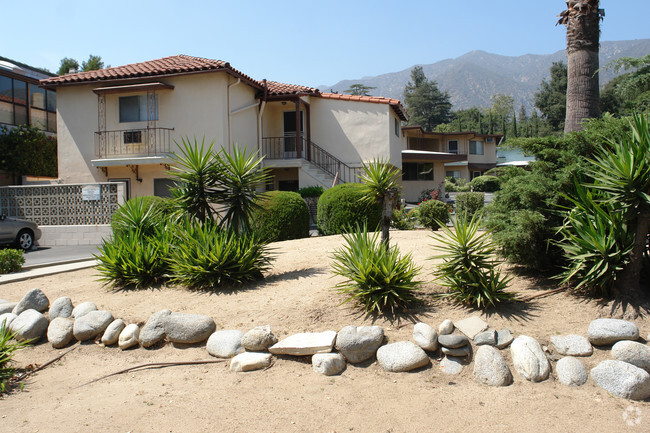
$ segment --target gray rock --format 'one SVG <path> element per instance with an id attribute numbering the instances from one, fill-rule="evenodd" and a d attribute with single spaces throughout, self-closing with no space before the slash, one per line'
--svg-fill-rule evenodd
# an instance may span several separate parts
<path id="1" fill-rule="evenodd" d="M 216 330 L 216 325 L 213 319 L 205 315 L 176 313 L 172 313 L 165 319 L 164 328 L 167 339 L 174 343 L 193 344 L 205 341 Z"/>
<path id="2" fill-rule="evenodd" d="M 503 349 L 507 347 L 511 344 L 514 339 L 514 337 L 509 329 L 504 329 L 497 332 L 497 342 L 496 347 L 499 349 Z"/>
<path id="3" fill-rule="evenodd" d="M 40 289 L 36 288 L 29 291 L 23 298 L 14 308 L 12 312 L 17 315 L 19 315 L 23 312 L 27 310 L 32 309 L 37 311 L 42 312 L 46 311 L 49 306 L 49 300 L 45 294 Z"/>
<path id="4" fill-rule="evenodd" d="M 270 366 L 272 358 L 270 353 L 244 352 L 235 356 L 230 362 L 230 371 L 235 372 L 241 372 L 257 370 L 266 368 Z"/>
<path id="5" fill-rule="evenodd" d="M 550 339 L 558 354 L 570 356 L 590 356 L 593 352 L 593 348 L 587 339 L 579 335 L 565 335 L 561 336 L 552 336 Z"/>
<path id="6" fill-rule="evenodd" d="M 4 313 L 0 314 L 0 328 L 3 327 L 7 330 L 11 331 L 11 325 L 17 316 L 18 315 L 16 315 L 10 312 L 6 312 L 8 313 Z"/>
<path id="7" fill-rule="evenodd" d="M 638 342 L 630 341 L 619 341 L 612 346 L 611 354 L 614 359 L 634 365 L 650 373 L 650 347 Z"/>
<path id="8" fill-rule="evenodd" d="M 47 331 L 47 338 L 53 348 L 58 349 L 66 346 L 73 338 L 73 327 L 74 321 L 71 319 L 63 317 L 57 317 L 50 322 Z"/>
<path id="9" fill-rule="evenodd" d="M 278 341 L 274 334 L 271 331 L 270 325 L 265 325 L 256 327 L 244 334 L 241 340 L 241 344 L 247 351 L 264 351 L 274 344 Z"/>
<path id="10" fill-rule="evenodd" d="M 152 314 L 140 331 L 139 338 L 141 345 L 146 348 L 152 346 L 165 338 L 165 322 L 167 317 L 171 315 L 171 311 L 166 309 Z"/>
<path id="11" fill-rule="evenodd" d="M 450 348 L 442 347 L 442 353 L 448 356 L 459 357 L 466 357 L 470 355 L 470 347 L 471 346 L 467 345 L 462 347 L 456 348 Z"/>
<path id="12" fill-rule="evenodd" d="M 532 337 L 521 335 L 514 340 L 510 347 L 511 354 L 514 367 L 518 374 L 528 381 L 537 382 L 547 379 L 550 372 L 550 365 L 539 343 Z"/>
<path id="13" fill-rule="evenodd" d="M 454 331 L 454 327 L 453 322 L 449 319 L 445 319 L 439 326 L 438 330 L 438 334 L 441 335 L 445 335 L 450 334 Z"/>
<path id="14" fill-rule="evenodd" d="M 383 342 L 384 338 L 384 332 L 382 327 L 378 326 L 347 326 L 340 330 L 336 338 L 336 349 L 351 363 L 359 363 L 369 359 L 375 356 L 377 350 Z"/>
<path id="15" fill-rule="evenodd" d="M 329 376 L 335 375 L 340 373 L 346 368 L 346 361 L 342 354 L 336 353 L 322 353 L 312 355 L 312 362 L 313 370 L 317 373 Z"/>
<path id="16" fill-rule="evenodd" d="M 591 370 L 591 376 L 596 384 L 613 395 L 632 400 L 643 400 L 650 397 L 650 374 L 644 370 L 631 364 L 622 361 L 614 360 L 605 360 Z"/>
<path id="17" fill-rule="evenodd" d="M 119 336 L 118 341 L 118 346 L 121 350 L 125 350 L 138 345 L 139 341 L 140 327 L 136 324 L 128 324 L 122 331 Z"/>
<path id="18" fill-rule="evenodd" d="M 468 338 L 462 335 L 449 334 L 445 335 L 439 335 L 438 340 L 441 346 L 448 348 L 457 348 L 461 347 L 466 346 L 469 342 Z"/>
<path id="19" fill-rule="evenodd" d="M 606 345 L 613 344 L 622 340 L 635 340 L 639 338 L 639 329 L 634 323 L 619 319 L 596 319 L 589 324 L 588 331 L 588 338 L 592 345 Z"/>
<path id="20" fill-rule="evenodd" d="M 473 316 L 459 321 L 454 322 L 455 328 L 472 340 L 475 336 L 484 331 L 488 328 L 488 324 L 479 317 L 477 316 Z"/>
<path id="21" fill-rule="evenodd" d="M 11 325 L 12 329 L 16 336 L 16 339 L 20 341 L 31 340 L 35 343 L 42 338 L 46 334 L 49 323 L 48 319 L 41 313 L 33 309 L 29 309 L 24 311 L 14 319 Z"/>
<path id="22" fill-rule="evenodd" d="M 427 324 L 420 322 L 415 325 L 413 331 L 413 339 L 419 346 L 425 350 L 429 351 L 433 351 L 437 350 L 438 346 L 438 334 L 435 329 Z"/>
<path id="23" fill-rule="evenodd" d="M 0 314 L 12 313 L 17 304 L 18 303 L 4 303 L 0 304 Z"/>
<path id="24" fill-rule="evenodd" d="M 243 336 L 243 332 L 236 330 L 221 330 L 213 333 L 209 338 L 206 345 L 206 350 L 210 355 L 221 358 L 231 358 L 244 351 L 241 342 Z"/>
<path id="25" fill-rule="evenodd" d="M 474 338 L 474 342 L 477 346 L 486 345 L 492 346 L 496 346 L 497 342 L 497 334 L 496 330 L 488 330 L 478 334 Z"/>
<path id="26" fill-rule="evenodd" d="M 280 341 L 268 349 L 272 354 L 281 354 L 302 356 L 305 355 L 312 355 L 318 353 L 327 353 L 331 352 L 337 335 L 335 331 L 326 331 L 319 333 L 300 333 L 292 335 Z"/>
<path id="27" fill-rule="evenodd" d="M 582 363 L 577 358 L 571 357 L 564 357 L 557 362 L 556 367 L 556 371 L 558 379 L 561 383 L 567 386 L 582 386 L 587 381 L 588 377 L 587 373 Z"/>
<path id="28" fill-rule="evenodd" d="M 0 299 L 0 304 L 6 303 L 10 302 L 4 299 Z"/>
<path id="29" fill-rule="evenodd" d="M 122 331 L 126 325 L 122 319 L 117 319 L 110 323 L 104 332 L 101 339 L 102 343 L 106 346 L 114 345 L 118 342 L 119 336 Z"/>
<path id="30" fill-rule="evenodd" d="M 94 339 L 99 336 L 104 332 L 114 319 L 111 313 L 105 310 L 99 310 L 97 311 L 91 311 L 74 321 L 73 332 L 75 338 L 80 341 L 84 341 Z"/>
<path id="31" fill-rule="evenodd" d="M 58 317 L 67 318 L 71 317 L 73 309 L 72 300 L 68 297 L 60 297 L 53 302 L 50 307 L 49 312 L 49 319 L 53 320 Z"/>
<path id="32" fill-rule="evenodd" d="M 447 356 L 441 360 L 439 368 L 444 373 L 450 375 L 455 375 L 460 373 L 463 368 L 462 359 L 457 357 L 451 356 Z"/>
<path id="33" fill-rule="evenodd" d="M 98 309 L 96 305 L 92 302 L 83 302 L 75 307 L 71 313 L 71 317 L 74 319 L 78 319 L 88 313 L 92 311 L 97 311 Z"/>
<path id="34" fill-rule="evenodd" d="M 429 364 L 429 358 L 424 350 L 410 341 L 403 341 L 385 345 L 379 348 L 376 355 L 378 363 L 384 370 L 392 372 L 403 372 L 412 370 Z"/>
<path id="35" fill-rule="evenodd" d="M 511 384 L 513 380 L 512 374 L 509 368 L 499 350 L 494 347 L 487 345 L 483 345 L 477 349 L 474 359 L 474 365 L 473 374 L 476 381 L 483 384 L 491 386 L 507 386 Z"/>

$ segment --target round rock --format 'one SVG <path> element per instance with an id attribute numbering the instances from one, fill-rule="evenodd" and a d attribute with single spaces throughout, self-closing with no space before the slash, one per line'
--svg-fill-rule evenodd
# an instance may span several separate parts
<path id="1" fill-rule="evenodd" d="M 550 372 L 550 365 L 539 343 L 532 337 L 521 335 L 514 340 L 510 347 L 511 354 L 514 367 L 518 374 L 528 381 L 537 382 L 547 379 Z"/>
<path id="2" fill-rule="evenodd" d="M 384 370 L 392 372 L 403 372 L 412 370 L 429 364 L 429 359 L 425 351 L 420 347 L 409 341 L 403 341 L 385 345 L 379 348 L 376 355 L 378 363 Z"/>
<path id="3" fill-rule="evenodd" d="M 312 362 L 313 370 L 317 373 L 329 376 L 335 375 L 340 373 L 346 368 L 346 360 L 341 354 L 337 353 L 322 353 L 312 355 Z"/>
<path id="4" fill-rule="evenodd" d="M 12 312 L 17 315 L 19 315 L 23 312 L 27 310 L 31 309 L 35 310 L 39 312 L 43 312 L 47 310 L 49 306 L 49 300 L 45 294 L 43 293 L 41 289 L 36 288 L 29 291 L 23 298 L 14 308 Z"/>
<path id="5" fill-rule="evenodd" d="M 17 316 L 17 315 L 16 315 L 10 312 L 0 314 L 0 328 L 4 327 L 5 329 L 10 331 L 12 322 L 14 321 Z"/>
<path id="6" fill-rule="evenodd" d="M 231 358 L 244 351 L 241 342 L 243 336 L 243 332 L 236 330 L 221 330 L 213 333 L 208 339 L 206 346 L 206 350 L 211 355 L 220 358 Z"/>
<path id="7" fill-rule="evenodd" d="M 562 336 L 553 336 L 550 338 L 551 342 L 559 355 L 576 356 L 591 356 L 593 352 L 593 348 L 587 339 L 579 335 L 566 335 Z"/>
<path id="8" fill-rule="evenodd" d="M 513 380 L 512 374 L 509 368 L 499 350 L 494 347 L 488 345 L 484 345 L 479 347 L 475 354 L 473 374 L 476 381 L 483 384 L 491 386 L 506 386 L 511 384 Z"/>
<path id="9" fill-rule="evenodd" d="M 46 335 L 49 324 L 48 320 L 41 312 L 31 309 L 24 311 L 14 319 L 11 325 L 12 329 L 16 336 L 16 339 L 20 341 L 32 340 L 32 342 L 36 342 Z"/>
<path id="10" fill-rule="evenodd" d="M 91 311 L 74 321 L 73 332 L 76 339 L 80 341 L 92 340 L 102 334 L 114 319 L 111 313 L 105 310 L 100 310 L 98 311 Z"/>
<path id="11" fill-rule="evenodd" d="M 414 326 L 413 333 L 413 339 L 419 346 L 425 350 L 429 351 L 433 351 L 437 350 L 438 346 L 438 334 L 434 328 L 423 322 L 419 322 Z"/>
<path id="12" fill-rule="evenodd" d="M 605 360 L 591 370 L 591 376 L 596 384 L 613 395 L 632 400 L 643 400 L 650 397 L 650 374 L 644 370 L 631 364 L 622 361 L 614 360 Z"/>
<path id="13" fill-rule="evenodd" d="M 509 329 L 504 329 L 497 332 L 497 341 L 496 346 L 498 349 L 502 349 L 506 348 L 511 344 L 514 339 L 513 335 Z"/>
<path id="14" fill-rule="evenodd" d="M 205 341 L 216 329 L 216 325 L 213 319 L 204 315 L 177 313 L 173 313 L 166 317 L 164 325 L 164 330 L 168 340 L 174 343 L 193 344 Z"/>
<path id="15" fill-rule="evenodd" d="M 337 333 L 335 345 L 336 349 L 351 363 L 360 363 L 373 357 L 383 342 L 384 338 L 384 332 L 382 327 L 378 326 L 346 326 Z"/>
<path id="16" fill-rule="evenodd" d="M 596 319 L 589 324 L 588 331 L 588 338 L 592 345 L 610 345 L 622 340 L 635 340 L 639 338 L 639 329 L 634 323 L 619 319 Z"/>
<path id="17" fill-rule="evenodd" d="M 564 357 L 557 362 L 556 369 L 558 380 L 563 384 L 567 386 L 582 386 L 587 381 L 588 377 L 587 373 L 582 363 L 577 358 L 571 357 Z"/>
<path id="18" fill-rule="evenodd" d="M 122 331 L 126 325 L 122 319 L 117 319 L 111 322 L 104 332 L 101 341 L 106 346 L 114 345 L 118 342 L 119 336 Z"/>
<path id="19" fill-rule="evenodd" d="M 650 373 L 650 347 L 638 342 L 630 341 L 619 341 L 612 346 L 611 354 L 614 359 L 634 365 Z"/>
<path id="20" fill-rule="evenodd" d="M 170 310 L 165 309 L 152 314 L 140 331 L 139 338 L 141 345 L 146 348 L 152 346 L 162 340 L 165 336 L 165 319 L 172 314 Z"/>
<path id="21" fill-rule="evenodd" d="M 128 324 L 122 331 L 119 336 L 118 341 L 118 346 L 121 350 L 125 350 L 138 345 L 139 339 L 140 329 L 137 324 Z"/>
<path id="22" fill-rule="evenodd" d="M 0 314 L 12 313 L 17 304 L 18 303 L 12 303 L 6 302 L 8 303 L 4 303 L 0 304 Z"/>
<path id="23" fill-rule="evenodd" d="M 92 302 L 83 302 L 75 307 L 72 312 L 70 316 L 74 319 L 77 319 L 92 311 L 97 311 L 98 309 L 96 305 Z"/>
<path id="24" fill-rule="evenodd" d="M 455 375 L 461 373 L 463 368 L 462 359 L 457 357 L 451 356 L 447 356 L 442 359 L 439 366 L 440 370 L 446 374 L 451 375 Z"/>
<path id="25" fill-rule="evenodd" d="M 461 357 L 466 357 L 470 355 L 470 347 L 471 346 L 467 345 L 462 347 L 456 348 L 452 348 L 442 347 L 442 353 L 448 356 Z"/>
<path id="26" fill-rule="evenodd" d="M 241 340 L 241 345 L 248 351 L 264 351 L 279 341 L 271 331 L 270 325 L 265 325 L 256 327 L 244 334 Z"/>
<path id="27" fill-rule="evenodd" d="M 497 342 L 497 334 L 496 330 L 490 329 L 478 334 L 474 338 L 474 343 L 478 346 L 485 345 L 496 346 Z"/>
<path id="28" fill-rule="evenodd" d="M 438 330 L 438 334 L 441 335 L 446 335 L 451 334 L 454 330 L 454 326 L 453 322 L 449 319 L 445 319 L 439 326 Z"/>
<path id="29" fill-rule="evenodd" d="M 455 348 L 459 348 L 467 345 L 470 342 L 466 336 L 462 335 L 445 334 L 438 337 L 438 341 L 441 346 L 452 349 Z"/>
<path id="30" fill-rule="evenodd" d="M 67 318 L 71 317 L 73 309 L 72 300 L 68 297 L 60 297 L 53 302 L 50 307 L 49 312 L 49 319 L 53 320 L 60 317 L 63 318 Z"/>
<path id="31" fill-rule="evenodd" d="M 57 317 L 50 322 L 47 331 L 47 338 L 53 348 L 58 349 L 64 347 L 72 341 L 73 337 L 73 327 L 74 321 L 71 319 L 63 317 Z"/>
<path id="32" fill-rule="evenodd" d="M 272 355 L 268 353 L 250 352 L 244 352 L 235 356 L 230 362 L 230 371 L 235 372 L 241 372 L 257 370 L 266 368 L 271 365 Z"/>

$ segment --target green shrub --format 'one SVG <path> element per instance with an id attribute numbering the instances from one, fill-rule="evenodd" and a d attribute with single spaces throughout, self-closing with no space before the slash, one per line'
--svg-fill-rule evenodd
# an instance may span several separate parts
<path id="1" fill-rule="evenodd" d="M 254 232 L 244 232 L 239 234 L 232 229 L 221 228 L 214 222 L 206 221 L 204 226 L 192 221 L 185 221 L 174 231 L 178 241 L 171 254 L 171 267 L 172 280 L 191 289 L 206 290 L 216 290 L 228 285 L 239 284 L 260 279 L 269 266 L 270 260 L 266 244 Z"/>
<path id="2" fill-rule="evenodd" d="M 446 177 L 445 180 L 445 192 L 466 192 L 470 191 L 469 185 L 464 178 Z"/>
<path id="3" fill-rule="evenodd" d="M 415 214 L 412 209 L 410 211 L 405 208 L 395 209 L 392 216 L 391 221 L 391 227 L 400 230 L 413 230 L 415 227 L 416 218 Z"/>
<path id="4" fill-rule="evenodd" d="M 344 233 L 351 227 L 357 224 L 360 225 L 366 224 L 370 231 L 376 230 L 379 226 L 381 218 L 381 206 L 377 203 L 370 203 L 364 200 L 364 185 L 356 183 L 347 183 L 336 186 L 325 191 L 321 196 L 318 202 L 317 209 L 317 226 L 321 234 L 326 235 L 330 235 Z"/>
<path id="5" fill-rule="evenodd" d="M 435 188 L 430 188 L 428 189 L 422 190 L 418 198 L 418 203 L 421 203 L 425 201 L 432 200 L 438 200 L 439 198 L 440 190 Z"/>
<path id="6" fill-rule="evenodd" d="M 405 309 L 409 302 L 415 300 L 414 292 L 419 284 L 415 279 L 420 268 L 416 267 L 413 263 L 411 253 L 401 257 L 397 246 L 388 247 L 379 242 L 379 231 L 369 235 L 366 227 L 361 228 L 357 225 L 356 232 L 344 234 L 346 245 L 333 252 L 333 269 L 335 274 L 347 279 L 337 285 L 336 290 L 347 297 L 343 304 L 351 301 L 367 313 L 394 313 L 399 309 Z"/>
<path id="7" fill-rule="evenodd" d="M 0 249 L 0 274 L 10 273 L 14 272 L 18 272 L 22 270 L 22 266 L 25 262 L 24 254 L 22 250 L 14 249 Z"/>
<path id="8" fill-rule="evenodd" d="M 260 208 L 255 211 L 253 215 L 252 222 L 253 229 L 264 239 L 269 242 L 272 242 L 309 237 L 309 210 L 305 201 L 298 193 L 285 191 L 271 191 L 262 195 L 259 201 Z"/>
<path id="9" fill-rule="evenodd" d="M 124 232 L 128 232 L 138 229 L 144 236 L 149 236 L 155 233 L 156 229 L 159 225 L 164 224 L 166 219 L 174 213 L 174 205 L 171 200 L 155 196 L 139 196 L 131 199 L 125 202 L 116 212 L 112 217 L 111 226 L 114 234 L 118 234 Z"/>
<path id="10" fill-rule="evenodd" d="M 455 200 L 456 210 L 456 214 L 467 214 L 467 218 L 470 219 L 482 209 L 484 205 L 484 193 L 476 192 L 466 192 L 464 193 L 460 193 L 456 196 Z"/>
<path id="11" fill-rule="evenodd" d="M 313 197 L 317 197 L 321 196 L 324 192 L 325 188 L 321 186 L 309 186 L 307 187 L 301 188 L 298 190 L 298 194 L 303 198 Z"/>
<path id="12" fill-rule="evenodd" d="M 442 258 L 443 262 L 433 273 L 442 286 L 447 287 L 452 291 L 441 296 L 453 298 L 461 303 L 483 308 L 507 300 L 514 299 L 514 294 L 504 291 L 512 278 L 507 276 L 502 276 L 498 268 L 498 262 L 493 257 L 497 246 L 489 239 L 490 233 L 486 232 L 479 234 L 479 219 L 476 215 L 468 220 L 464 213 L 452 221 L 453 230 L 445 226 L 441 227 L 443 235 L 432 235 L 434 239 L 442 244 L 438 248 L 443 254 L 430 258 L 433 260 Z"/>
<path id="13" fill-rule="evenodd" d="M 475 192 L 494 192 L 499 190 L 500 186 L 500 181 L 498 177 L 487 175 L 484 175 L 473 178 L 469 183 L 471 190 Z"/>
<path id="14" fill-rule="evenodd" d="M 449 209 L 447 204 L 438 200 L 428 200 L 421 203 L 418 207 L 418 217 L 421 225 L 432 230 L 436 230 L 440 227 L 439 223 L 446 224 L 449 220 Z"/>
<path id="15" fill-rule="evenodd" d="M 15 374 L 15 369 L 12 365 L 13 357 L 16 351 L 28 345 L 31 341 L 16 341 L 15 334 L 5 327 L 4 320 L 0 325 L 0 395 L 7 391 L 7 383 Z"/>

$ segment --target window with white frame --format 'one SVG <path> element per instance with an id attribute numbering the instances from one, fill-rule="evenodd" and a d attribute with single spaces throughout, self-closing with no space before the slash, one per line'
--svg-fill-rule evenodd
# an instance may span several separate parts
<path id="1" fill-rule="evenodd" d="M 153 108 L 153 118 L 148 119 L 147 95 L 136 95 L 134 96 L 127 96 L 119 97 L 119 123 L 153 120 L 158 120 L 158 95 L 154 95 L 153 100 L 154 107 Z"/>
<path id="2" fill-rule="evenodd" d="M 448 143 L 447 150 L 448 148 L 448 153 L 458 154 L 459 153 L 458 142 L 457 140 L 449 140 Z"/>
<path id="3" fill-rule="evenodd" d="M 452 177 L 458 179 L 462 178 L 461 177 L 461 174 L 459 170 L 447 170 L 446 173 L 446 177 Z"/>
<path id="4" fill-rule="evenodd" d="M 469 153 L 472 155 L 483 155 L 484 153 L 484 145 L 482 141 L 470 141 L 469 144 Z"/>

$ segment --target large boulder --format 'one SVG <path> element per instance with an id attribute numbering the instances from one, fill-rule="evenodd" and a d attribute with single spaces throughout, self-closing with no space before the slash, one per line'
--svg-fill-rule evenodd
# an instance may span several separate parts
<path id="1" fill-rule="evenodd" d="M 80 304 L 76 306 L 73 310 L 71 314 L 72 319 L 77 319 L 88 313 L 92 311 L 97 311 L 98 309 L 96 305 L 92 302 L 88 301 Z"/>
<path id="2" fill-rule="evenodd" d="M 578 335 L 563 335 L 561 336 L 552 336 L 550 339 L 558 354 L 569 356 L 591 356 L 593 352 L 593 348 L 589 342 L 585 337 Z"/>
<path id="3" fill-rule="evenodd" d="M 620 341 L 612 346 L 611 353 L 612 357 L 617 360 L 629 363 L 645 370 L 650 373 L 650 347 L 641 343 L 632 341 Z"/>
<path id="4" fill-rule="evenodd" d="M 564 357 L 557 362 L 556 369 L 558 380 L 563 384 L 567 386 L 581 386 L 587 381 L 588 377 L 587 373 L 582 363 L 577 358 L 571 357 Z"/>
<path id="5" fill-rule="evenodd" d="M 115 345 L 118 342 L 119 336 L 122 331 L 126 325 L 122 319 L 117 319 L 110 323 L 104 332 L 101 341 L 105 346 Z"/>
<path id="6" fill-rule="evenodd" d="M 433 351 L 437 350 L 438 346 L 438 334 L 434 328 L 427 324 L 422 322 L 418 322 L 414 327 L 413 332 L 413 339 L 419 346 L 425 350 L 429 351 Z"/>
<path id="7" fill-rule="evenodd" d="M 639 337 L 639 329 L 634 323 L 619 319 L 596 319 L 589 324 L 588 331 L 588 338 L 592 345 L 610 345 L 622 340 L 637 340 Z"/>
<path id="8" fill-rule="evenodd" d="M 614 395 L 620 397 L 633 400 L 643 400 L 650 397 L 650 374 L 644 370 L 631 364 L 622 361 L 614 360 L 605 360 L 591 370 L 591 377 L 597 385 Z"/>
<path id="9" fill-rule="evenodd" d="M 221 330 L 213 333 L 208 339 L 206 346 L 206 350 L 210 355 L 221 358 L 231 358 L 244 351 L 241 343 L 243 335 L 243 332 L 236 330 Z"/>
<path id="10" fill-rule="evenodd" d="M 329 376 L 341 373 L 346 368 L 346 361 L 342 354 L 336 353 L 322 353 L 312 355 L 312 364 L 313 370 L 317 373 Z"/>
<path id="11" fill-rule="evenodd" d="M 527 380 L 534 382 L 538 382 L 548 378 L 550 371 L 550 365 L 539 343 L 532 337 L 521 335 L 514 340 L 510 347 L 511 354 L 514 367 L 518 374 Z"/>
<path id="12" fill-rule="evenodd" d="M 257 370 L 269 367 L 271 365 L 272 357 L 270 353 L 248 352 L 244 352 L 235 356 L 230 362 L 230 371 L 235 372 L 241 372 Z"/>
<path id="13" fill-rule="evenodd" d="M 139 341 L 140 327 L 136 324 L 129 324 L 122 330 L 119 336 L 118 341 L 118 346 L 121 350 L 125 350 L 138 345 Z"/>
<path id="14" fill-rule="evenodd" d="M 205 315 L 178 313 L 173 313 L 165 318 L 164 328 L 167 339 L 173 343 L 193 344 L 205 341 L 216 329 L 216 325 L 213 319 Z"/>
<path id="15" fill-rule="evenodd" d="M 384 370 L 392 372 L 404 372 L 428 365 L 430 361 L 425 351 L 420 347 L 409 341 L 403 341 L 385 345 L 379 348 L 376 354 L 378 363 Z"/>
<path id="16" fill-rule="evenodd" d="M 73 337 L 73 329 L 74 321 L 68 318 L 62 317 L 55 317 L 50 323 L 47 330 L 47 338 L 53 348 L 58 349 L 64 347 L 72 341 Z"/>
<path id="17" fill-rule="evenodd" d="M 32 342 L 36 342 L 46 335 L 47 329 L 49 325 L 48 319 L 41 313 L 33 309 L 28 309 L 17 316 L 13 321 L 11 325 L 12 330 L 15 334 L 17 340 L 22 341 L 32 340 Z"/>
<path id="18" fill-rule="evenodd" d="M 474 377 L 477 382 L 491 386 L 506 386 L 511 384 L 513 380 L 512 374 L 509 368 L 499 350 L 492 346 L 488 345 L 482 345 L 477 349 L 474 359 L 474 366 L 473 373 Z"/>
<path id="19" fill-rule="evenodd" d="M 337 335 L 335 331 L 326 331 L 318 333 L 300 333 L 292 335 L 280 341 L 273 346 L 269 347 L 269 351 L 274 354 L 296 355 L 297 356 L 312 355 L 318 353 L 327 353 L 331 352 Z"/>
<path id="20" fill-rule="evenodd" d="M 94 339 L 102 334 L 114 319 L 111 313 L 105 310 L 100 310 L 96 311 L 91 311 L 74 321 L 73 330 L 74 336 L 77 340 L 84 341 Z"/>
<path id="21" fill-rule="evenodd" d="M 246 350 L 255 352 L 256 351 L 264 351 L 279 341 L 271 331 L 270 325 L 265 325 L 263 326 L 258 326 L 247 332 L 243 336 L 241 340 L 241 344 Z"/>
<path id="22" fill-rule="evenodd" d="M 171 311 L 166 309 L 152 314 L 145 324 L 140 330 L 139 335 L 139 339 L 142 346 L 146 348 L 150 347 L 164 339 L 165 335 L 165 324 L 167 317 L 171 315 Z"/>
<path id="23" fill-rule="evenodd" d="M 51 321 L 58 317 L 67 318 L 71 317 L 73 309 L 73 305 L 71 299 L 68 297 L 60 297 L 53 302 L 50 307 L 49 312 L 49 318 Z"/>
<path id="24" fill-rule="evenodd" d="M 360 363 L 373 357 L 383 342 L 384 338 L 384 332 L 382 327 L 378 326 L 347 326 L 340 330 L 336 338 L 336 349 L 351 363 Z"/>
<path id="25" fill-rule="evenodd" d="M 43 293 L 41 289 L 37 288 L 30 290 L 14 308 L 12 312 L 17 315 L 19 315 L 23 312 L 27 310 L 31 309 L 35 310 L 39 312 L 43 312 L 47 310 L 49 306 L 49 300 L 45 294 Z"/>

